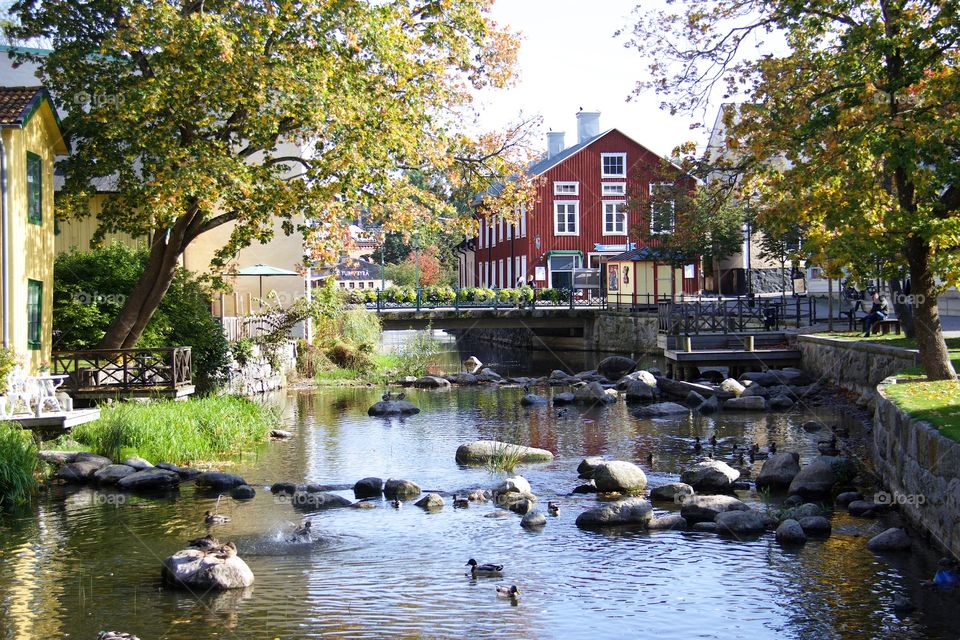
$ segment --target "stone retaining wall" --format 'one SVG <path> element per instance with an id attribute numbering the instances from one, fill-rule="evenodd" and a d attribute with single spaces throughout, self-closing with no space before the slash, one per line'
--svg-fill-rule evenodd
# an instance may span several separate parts
<path id="1" fill-rule="evenodd" d="M 595 320 L 585 333 L 585 342 L 589 345 L 588 349 L 596 351 L 639 354 L 659 352 L 657 342 L 658 320 L 656 314 L 633 314 L 625 312 L 606 311 L 599 314 Z"/>
<path id="2" fill-rule="evenodd" d="M 911 418 L 886 397 L 884 389 L 895 382 L 891 377 L 876 388 L 877 393 L 873 435 L 871 446 L 875 467 L 902 514 L 916 526 L 927 533 L 934 543 L 950 552 L 955 558 L 960 558 L 960 444 L 943 436 L 928 423 Z"/>
<path id="3" fill-rule="evenodd" d="M 814 376 L 841 388 L 871 396 L 876 393 L 876 386 L 886 378 L 906 368 L 920 365 L 919 356 L 916 351 L 873 343 L 860 342 L 800 334 L 797 338 L 797 348 L 801 351 L 803 369 Z"/>

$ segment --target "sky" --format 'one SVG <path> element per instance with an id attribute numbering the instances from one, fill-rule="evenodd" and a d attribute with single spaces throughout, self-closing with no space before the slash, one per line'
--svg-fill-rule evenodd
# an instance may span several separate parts
<path id="1" fill-rule="evenodd" d="M 637 50 L 624 48 L 624 38 L 613 35 L 616 30 L 632 25 L 631 12 L 643 0 L 497 0 L 493 10 L 493 19 L 522 33 L 518 59 L 519 83 L 510 89 L 485 91 L 478 98 L 481 128 L 496 129 L 516 120 L 521 112 L 526 116 L 540 114 L 543 118 L 543 135 L 549 130 L 566 132 L 566 146 L 576 143 L 576 114 L 578 110 L 600 111 L 600 130 L 616 128 L 660 155 L 668 155 L 675 146 L 689 140 L 704 144 L 706 132 L 689 130 L 694 118 L 688 115 L 671 116 L 659 108 L 661 98 L 651 92 L 626 102 L 637 82 L 647 71 L 648 63 Z M 715 114 L 708 112 L 708 129 Z M 661 3 L 644 1 L 646 7 Z M 545 148 L 545 134 L 540 137 Z"/>

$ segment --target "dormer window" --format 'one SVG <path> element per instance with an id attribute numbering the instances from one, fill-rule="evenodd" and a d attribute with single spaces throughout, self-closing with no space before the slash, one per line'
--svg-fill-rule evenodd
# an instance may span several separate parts
<path id="1" fill-rule="evenodd" d="M 601 153 L 601 178 L 626 178 L 626 153 Z"/>

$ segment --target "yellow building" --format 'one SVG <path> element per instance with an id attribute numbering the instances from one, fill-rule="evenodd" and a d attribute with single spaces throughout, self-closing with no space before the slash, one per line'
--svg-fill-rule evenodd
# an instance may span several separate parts
<path id="1" fill-rule="evenodd" d="M 648 247 L 640 247 L 609 258 L 606 267 L 606 289 L 608 306 L 616 308 L 651 307 L 662 301 L 675 300 L 685 295 L 695 295 L 699 289 L 699 270 L 696 263 L 677 268 L 661 259 L 656 248 Z"/>
<path id="2" fill-rule="evenodd" d="M 25 365 L 32 373 L 51 358 L 54 237 L 54 159 L 69 152 L 61 131 L 58 115 L 47 91 L 40 87 L 0 87 L 0 131 L 3 135 L 0 150 L 0 213 L 2 217 L 0 228 L 0 320 L 3 344 L 25 357 Z"/>

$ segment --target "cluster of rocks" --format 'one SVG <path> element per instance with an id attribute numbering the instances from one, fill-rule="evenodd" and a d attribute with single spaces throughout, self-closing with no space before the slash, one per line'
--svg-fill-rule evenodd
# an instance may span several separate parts
<path id="1" fill-rule="evenodd" d="M 52 477 L 52 481 L 64 484 L 97 486 L 122 491 L 147 493 L 172 491 L 177 490 L 181 482 L 194 481 L 198 490 L 219 494 L 229 493 L 236 499 L 252 499 L 256 491 L 240 476 L 212 471 L 208 472 L 164 462 L 154 465 L 142 458 L 132 456 L 121 463 L 115 463 L 107 457 L 87 452 L 42 451 L 37 455 L 41 460 L 58 466 Z"/>

